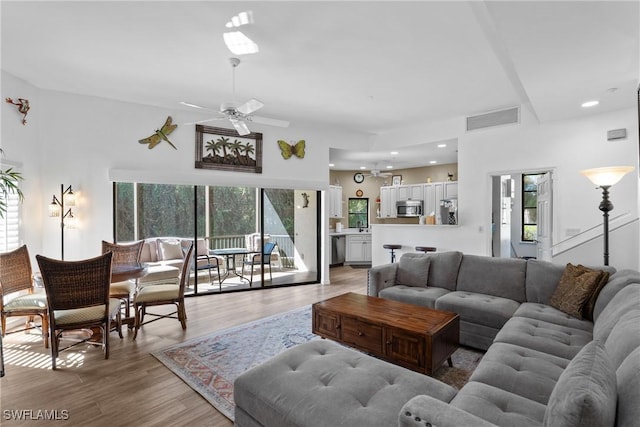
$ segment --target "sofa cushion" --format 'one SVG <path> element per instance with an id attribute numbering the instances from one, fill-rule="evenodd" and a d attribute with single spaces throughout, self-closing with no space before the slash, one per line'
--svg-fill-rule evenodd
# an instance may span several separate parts
<path id="1" fill-rule="evenodd" d="M 569 363 L 569 360 L 523 347 L 505 343 L 494 343 L 483 357 L 482 361 L 469 379 L 469 381 L 478 381 L 524 397 L 546 405 L 550 395 L 558 379 Z"/>
<path id="2" fill-rule="evenodd" d="M 465 385 L 451 402 L 451 405 L 477 416 L 498 426 L 510 426 L 517 427 L 540 426 L 544 418 L 545 406 L 540 403 L 492 386 L 479 382 L 471 381 Z"/>
<path id="3" fill-rule="evenodd" d="M 441 288 L 429 287 L 411 287 L 404 285 L 398 285 L 386 288 L 379 292 L 378 296 L 382 298 L 423 306 L 431 308 L 435 308 L 435 301 L 440 297 L 450 292 L 449 290 Z"/>
<path id="4" fill-rule="evenodd" d="M 429 277 L 427 282 L 429 286 L 438 287 L 455 291 L 459 269 L 463 256 L 462 252 L 454 251 L 450 251 L 446 252 L 436 252 L 425 254 L 430 260 Z"/>
<path id="5" fill-rule="evenodd" d="M 610 275 L 609 281 L 601 291 L 597 297 L 593 312 L 594 321 L 596 321 L 601 313 L 616 294 L 623 288 L 632 283 L 640 283 L 640 272 L 633 270 L 620 270 Z"/>
<path id="6" fill-rule="evenodd" d="M 562 326 L 584 330 L 589 332 L 593 332 L 593 322 L 583 319 L 579 319 L 569 315 L 557 309 L 545 304 L 531 303 L 522 303 L 513 316 L 524 317 L 540 320 Z"/>
<path id="7" fill-rule="evenodd" d="M 620 365 L 628 356 L 631 352 L 640 346 L 640 306 L 636 306 L 635 308 L 624 313 L 608 335 L 604 345 L 611 359 L 611 363 L 616 370 Z"/>
<path id="8" fill-rule="evenodd" d="M 182 246 L 180 240 L 170 240 L 158 239 L 159 257 L 160 260 L 170 260 L 181 259 L 183 258 L 182 251 Z"/>
<path id="9" fill-rule="evenodd" d="M 148 240 L 144 243 L 140 258 L 141 262 L 158 262 L 158 255 L 157 242 L 154 238 L 154 240 Z"/>
<path id="10" fill-rule="evenodd" d="M 142 277 L 138 279 L 138 285 L 146 285 L 154 283 L 176 283 L 179 276 L 180 271 L 177 267 L 160 264 L 153 264 L 148 266 L 147 273 Z"/>
<path id="11" fill-rule="evenodd" d="M 611 300 L 611 301 L 602 312 L 594 324 L 593 334 L 595 339 L 605 341 L 614 327 L 625 313 L 637 307 L 640 302 L 640 284 L 630 284 L 619 291 Z"/>
<path id="12" fill-rule="evenodd" d="M 332 426 L 397 425 L 399 411 L 407 401 L 416 395 L 425 394 L 447 402 L 451 400 L 456 393 L 455 389 L 437 380 L 341 346 L 326 340 L 316 340 L 293 347 L 240 375 L 234 383 L 234 397 L 237 407 L 250 414 L 259 425 L 284 427 L 291 426 Z"/>
<path id="13" fill-rule="evenodd" d="M 583 348 L 569 364 L 560 377 L 549 399 L 544 419 L 544 426 L 571 427 L 604 427 L 613 426 L 615 422 L 617 394 L 616 375 L 605 349 L 600 341 L 592 341 Z"/>
<path id="14" fill-rule="evenodd" d="M 520 304 L 512 300 L 484 294 L 460 291 L 455 291 L 442 296 L 436 301 L 435 308 L 439 310 L 451 311 L 459 314 L 462 321 L 488 326 L 494 328 L 501 328 L 513 315 Z"/>
<path id="15" fill-rule="evenodd" d="M 395 283 L 399 285 L 403 285 L 415 287 L 427 287 L 430 259 L 426 254 L 422 254 L 406 253 L 400 259 Z"/>
<path id="16" fill-rule="evenodd" d="M 496 336 L 494 342 L 503 342 L 518 345 L 567 359 L 572 359 L 593 337 L 592 333 L 579 329 L 561 326 L 551 323 L 539 320 L 522 317 L 512 317 L 504 326 Z"/>
<path id="17" fill-rule="evenodd" d="M 548 304 L 576 318 L 582 318 L 583 308 L 589 299 L 602 278 L 603 272 L 589 269 L 581 265 L 575 265 L 568 263 L 556 289 L 550 298 Z"/>
<path id="18" fill-rule="evenodd" d="M 207 241 L 204 240 L 206 239 L 197 239 L 196 242 L 196 256 L 210 255 L 209 254 L 209 249 L 207 245 Z"/>
<path id="19" fill-rule="evenodd" d="M 472 255 L 465 255 L 462 260 L 458 274 L 458 278 L 456 290 L 496 296 L 520 302 L 525 302 L 525 275 L 527 262 L 522 259 L 500 258 L 493 258 L 484 256 Z"/>
<path id="20" fill-rule="evenodd" d="M 527 261 L 525 285 L 526 297 L 526 301 L 543 304 L 547 304 L 549 299 L 556 289 L 565 269 L 565 265 L 555 264 L 545 261 L 531 259 Z"/>
<path id="21" fill-rule="evenodd" d="M 618 427 L 636 427 L 640 418 L 640 405 L 637 403 L 640 402 L 640 347 L 638 347 L 627 357 L 616 371 L 618 396 L 616 421 Z"/>

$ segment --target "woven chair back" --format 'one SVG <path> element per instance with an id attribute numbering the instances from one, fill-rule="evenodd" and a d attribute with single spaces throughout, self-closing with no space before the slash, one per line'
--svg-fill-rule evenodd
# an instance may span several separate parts
<path id="1" fill-rule="evenodd" d="M 44 284 L 50 310 L 61 310 L 109 304 L 109 290 L 111 279 L 111 263 L 113 254 L 109 252 L 94 258 L 78 261 L 62 261 L 49 258 L 40 255 L 36 256 Z"/>
<path id="2" fill-rule="evenodd" d="M 26 245 L 24 245 L 10 252 L 0 254 L 0 289 L 3 296 L 19 291 L 30 289 L 32 286 L 32 271 L 29 253 Z"/>
<path id="3" fill-rule="evenodd" d="M 129 244 L 119 244 L 102 241 L 102 253 L 111 252 L 113 253 L 113 258 L 112 260 L 113 264 L 128 264 L 138 262 L 140 262 L 142 250 L 143 250 L 144 241 L 143 240 Z"/>

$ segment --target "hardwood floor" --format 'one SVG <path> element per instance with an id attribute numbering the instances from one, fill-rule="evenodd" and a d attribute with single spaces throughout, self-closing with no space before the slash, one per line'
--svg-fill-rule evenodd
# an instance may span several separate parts
<path id="1" fill-rule="evenodd" d="M 110 337 L 110 357 L 105 361 L 101 348 L 83 345 L 61 353 L 56 371 L 52 371 L 49 350 L 44 348 L 38 332 L 8 334 L 4 340 L 5 364 L 6 377 L 0 378 L 0 424 L 4 426 L 37 425 L 146 426 L 232 426 L 232 422 L 217 411 L 205 400 L 153 357 L 150 353 L 175 343 L 316 302 L 347 292 L 366 293 L 367 269 L 356 269 L 346 266 L 331 269 L 331 285 L 308 285 L 186 298 L 188 325 L 186 332 L 182 330 L 177 320 L 165 319 L 143 326 L 139 332 L 136 341 L 132 341 L 132 331 L 123 330 L 124 339 L 120 340 L 114 332 Z M 68 420 L 49 422 L 32 420 L 46 410 Z M 21 421 L 15 418 L 20 414 L 28 418 Z"/>

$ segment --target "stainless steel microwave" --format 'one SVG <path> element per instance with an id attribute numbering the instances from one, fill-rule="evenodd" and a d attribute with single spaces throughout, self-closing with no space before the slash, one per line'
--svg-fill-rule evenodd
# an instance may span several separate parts
<path id="1" fill-rule="evenodd" d="M 397 217 L 418 217 L 423 215 L 423 200 L 406 200 L 404 201 L 396 201 L 396 213 Z"/>

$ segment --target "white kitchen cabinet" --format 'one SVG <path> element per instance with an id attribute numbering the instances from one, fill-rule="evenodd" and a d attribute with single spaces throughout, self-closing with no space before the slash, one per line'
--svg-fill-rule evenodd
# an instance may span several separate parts
<path id="1" fill-rule="evenodd" d="M 335 185 L 330 185 L 329 190 L 329 194 L 330 216 L 332 218 L 343 218 L 342 211 L 342 187 Z"/>
<path id="2" fill-rule="evenodd" d="M 397 201 L 416 200 L 423 200 L 423 184 L 413 184 L 411 185 L 405 185 L 397 186 Z"/>
<path id="3" fill-rule="evenodd" d="M 429 216 L 431 213 L 435 213 L 436 219 L 436 224 L 442 224 L 441 216 L 440 211 L 440 202 L 444 197 L 444 183 L 439 182 L 437 183 L 432 183 L 424 184 L 423 188 L 424 192 L 424 204 L 423 202 L 425 216 Z"/>
<path id="4" fill-rule="evenodd" d="M 384 186 L 380 188 L 380 218 L 396 218 L 397 186 Z"/>
<path id="5" fill-rule="evenodd" d="M 347 234 L 347 240 L 345 262 L 348 263 L 370 263 L 372 259 L 371 250 L 371 234 Z"/>
<path id="6" fill-rule="evenodd" d="M 444 185 L 444 199 L 448 199 L 457 198 L 458 194 L 458 183 L 456 182 L 445 182 Z"/>

